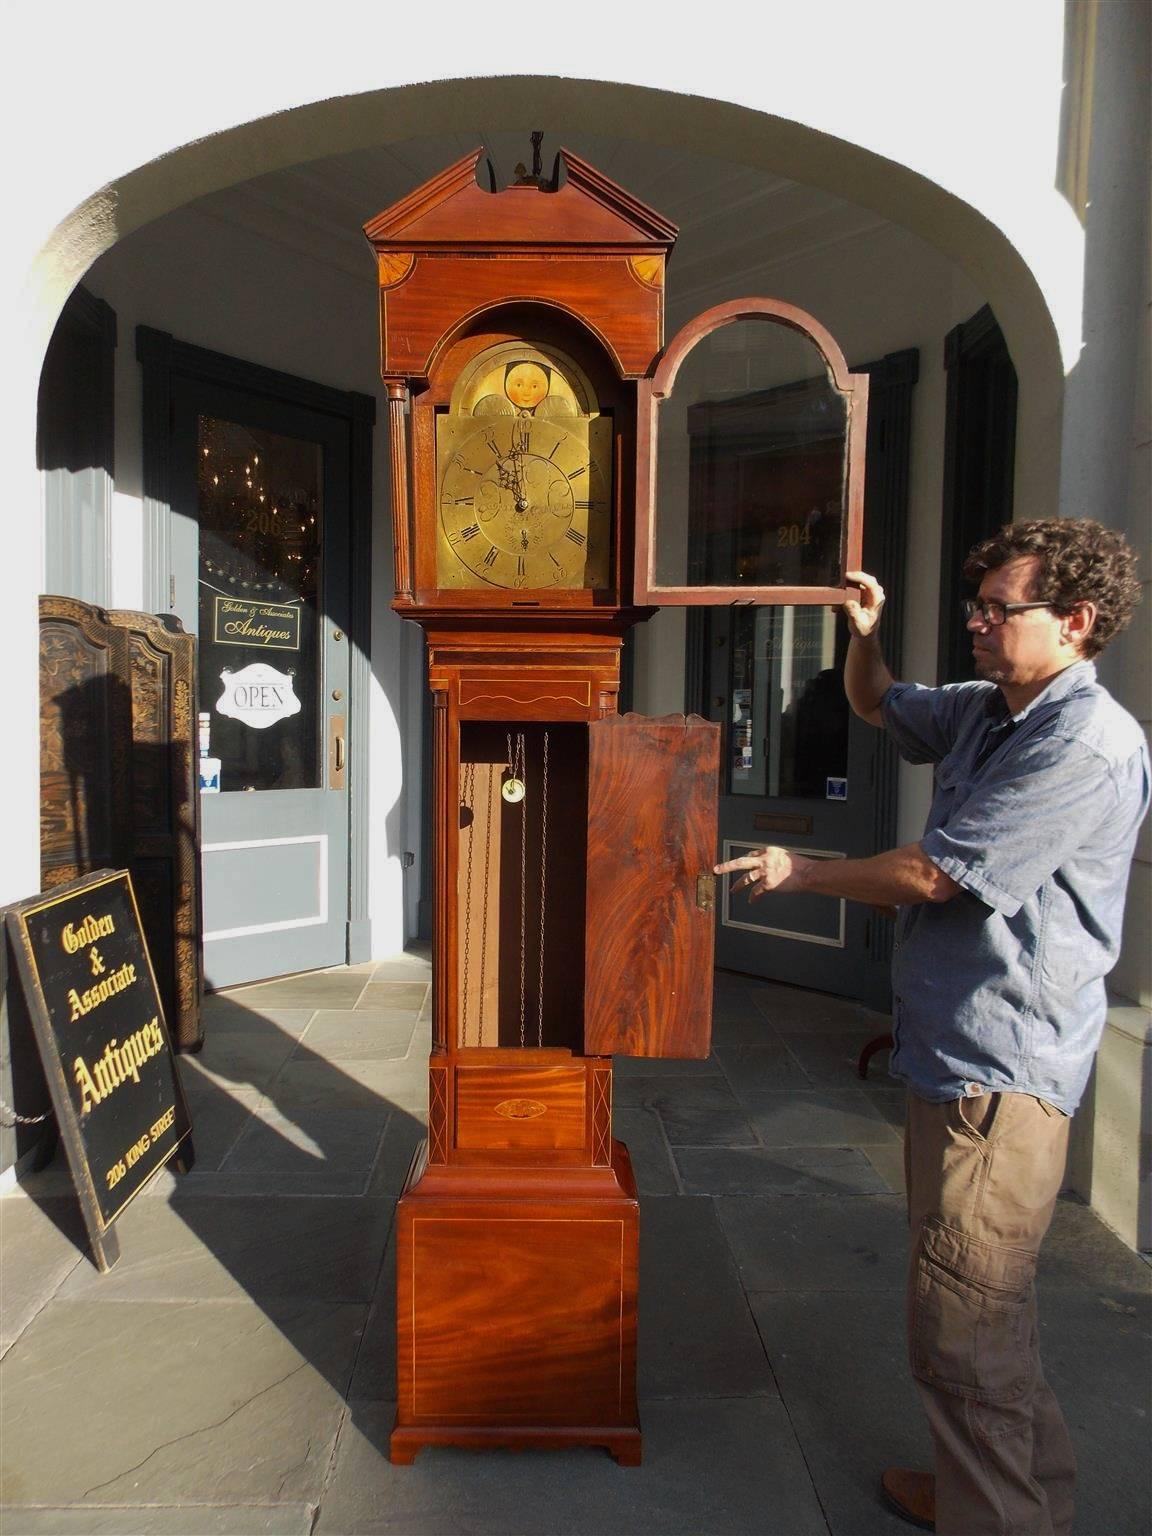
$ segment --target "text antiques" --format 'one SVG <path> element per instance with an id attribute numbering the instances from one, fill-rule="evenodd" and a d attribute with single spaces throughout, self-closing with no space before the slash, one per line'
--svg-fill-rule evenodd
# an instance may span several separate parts
<path id="1" fill-rule="evenodd" d="M 126 1206 L 174 1156 L 182 1169 L 192 1166 L 191 1129 L 129 873 L 103 871 L 8 909 L 9 930 L 52 1099 L 99 1267 L 108 1270 L 118 1257 L 118 1242 L 109 1228 Z"/>

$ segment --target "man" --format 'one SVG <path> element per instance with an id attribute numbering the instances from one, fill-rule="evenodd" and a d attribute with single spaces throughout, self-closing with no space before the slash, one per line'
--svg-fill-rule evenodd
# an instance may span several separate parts
<path id="1" fill-rule="evenodd" d="M 871 575 L 849 573 L 861 596 L 843 605 L 851 631 L 844 684 L 855 714 L 890 731 L 906 759 L 935 764 L 935 795 L 923 840 L 865 860 L 812 860 L 776 847 L 717 866 L 755 897 L 771 890 L 805 891 L 900 908 L 895 956 L 892 1071 L 909 1089 L 905 1152 L 911 1237 L 908 1301 L 909 1359 L 935 1443 L 935 1475 L 890 1468 L 881 1480 L 885 1497 L 910 1521 L 949 1536 L 1064 1536 L 1072 1529 L 1074 1458 L 1065 1424 L 1038 1360 L 1033 1283 L 1036 1260 L 1063 1178 L 1069 1122 L 1083 1091 L 1106 1016 L 1104 981 L 1118 954 L 1125 889 L 1135 838 L 1149 799 L 1149 765 L 1141 729 L 1096 681 L 1093 659 L 1127 622 L 1139 594 L 1134 555 L 1121 536 L 1087 520 L 1045 520 L 1009 525 L 972 552 L 964 569 L 980 595 L 964 605 L 979 681 L 933 689 L 893 681 L 876 637 L 885 594 Z"/>

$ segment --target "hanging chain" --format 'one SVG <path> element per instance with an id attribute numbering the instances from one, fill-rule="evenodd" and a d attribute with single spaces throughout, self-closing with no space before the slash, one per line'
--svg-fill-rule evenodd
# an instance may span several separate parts
<path id="1" fill-rule="evenodd" d="M 469 762 L 464 765 L 463 803 L 465 808 L 471 812 L 471 820 L 468 826 L 465 884 L 465 896 L 463 907 L 464 942 L 462 992 L 461 1043 L 466 1047 L 468 1042 L 468 1017 L 472 894 L 473 888 L 473 851 L 475 827 L 475 763 Z"/>
<path id="2" fill-rule="evenodd" d="M 507 777 L 501 788 L 501 794 L 508 803 L 518 803 L 524 799 L 526 791 L 524 762 L 525 750 L 525 741 L 523 733 L 517 733 L 515 754 L 514 756 L 512 736 L 510 731 L 507 735 Z"/>
<path id="3" fill-rule="evenodd" d="M 11 1129 L 18 1125 L 33 1125 L 42 1123 L 53 1117 L 55 1111 L 51 1108 L 42 1114 L 34 1116 L 27 1116 L 17 1113 L 0 1095 L 0 1113 L 11 1117 L 11 1121 L 0 1121 L 6 1128 Z"/>

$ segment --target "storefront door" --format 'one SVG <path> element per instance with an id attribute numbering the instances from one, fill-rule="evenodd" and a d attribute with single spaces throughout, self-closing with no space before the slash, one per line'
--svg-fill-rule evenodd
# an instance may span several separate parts
<path id="1" fill-rule="evenodd" d="M 205 970 L 211 986 L 340 963 L 347 958 L 348 876 L 347 709 L 350 652 L 347 639 L 348 521 L 347 459 L 332 424 L 301 410 L 182 380 L 174 392 L 174 562 L 177 613 L 198 636 L 200 749 L 214 789 L 201 795 Z"/>
<path id="2" fill-rule="evenodd" d="M 141 327 L 138 349 L 145 366 L 145 447 L 153 498 L 167 503 L 157 527 L 166 540 L 172 610 L 198 639 L 199 745 L 206 792 L 201 793 L 205 976 L 212 987 L 343 963 L 350 958 L 350 919 L 359 893 L 350 889 L 350 811 L 363 801 L 363 734 L 356 713 L 367 674 L 364 638 L 367 580 L 355 581 L 355 570 L 366 571 L 368 448 L 372 402 L 198 350 Z M 353 560 L 353 502 L 361 532 Z"/>

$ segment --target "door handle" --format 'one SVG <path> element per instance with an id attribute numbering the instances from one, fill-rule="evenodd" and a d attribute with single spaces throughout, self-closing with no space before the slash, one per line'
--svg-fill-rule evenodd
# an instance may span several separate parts
<path id="1" fill-rule="evenodd" d="M 328 728 L 329 740 L 329 788 L 333 790 L 341 790 L 345 788 L 346 760 L 345 715 L 330 715 Z"/>
<path id="2" fill-rule="evenodd" d="M 706 913 L 713 912 L 715 904 L 715 876 L 711 874 L 699 874 L 696 880 L 696 904 L 699 910 Z"/>

